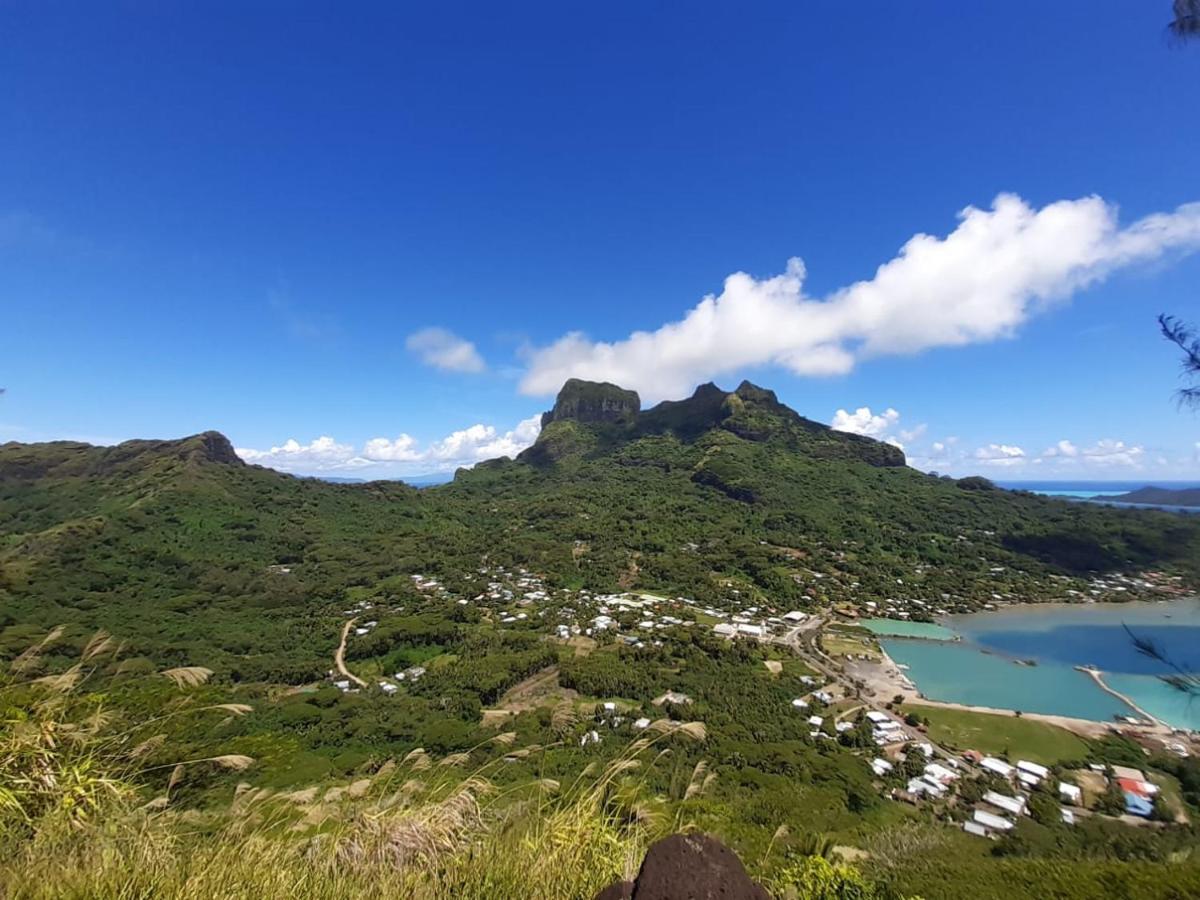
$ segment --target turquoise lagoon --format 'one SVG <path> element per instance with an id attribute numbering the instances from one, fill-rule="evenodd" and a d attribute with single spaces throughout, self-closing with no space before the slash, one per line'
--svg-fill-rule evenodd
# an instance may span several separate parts
<path id="1" fill-rule="evenodd" d="M 1105 682 L 1157 717 L 1177 727 L 1200 729 L 1200 700 L 1194 703 L 1155 677 L 1168 671 L 1164 665 L 1139 653 L 1129 637 L 1130 632 L 1154 642 L 1189 670 L 1200 671 L 1200 599 L 1169 603 L 1085 604 L 1054 604 L 1013 607 L 1001 611 L 942 618 L 942 626 L 963 639 L 958 642 L 886 636 L 880 640 L 890 657 L 907 668 L 907 674 L 926 697 L 951 702 L 1110 721 L 1114 715 L 1132 715 L 1132 710 L 1073 667 L 1092 664 L 1105 672 Z M 1023 665 L 1018 661 L 1033 661 L 1037 665 Z"/>
<path id="2" fill-rule="evenodd" d="M 862 619 L 858 624 L 879 636 L 903 637 L 942 641 L 950 641 L 959 640 L 959 635 L 954 631 L 939 624 L 906 621 L 882 618 Z"/>

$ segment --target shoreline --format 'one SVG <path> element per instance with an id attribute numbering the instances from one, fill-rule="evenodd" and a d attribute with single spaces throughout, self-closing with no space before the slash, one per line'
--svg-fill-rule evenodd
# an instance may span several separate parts
<path id="1" fill-rule="evenodd" d="M 1134 704 L 1122 699 L 1128 707 L 1144 715 L 1154 725 L 1137 725 L 1088 719 L 1055 714 L 1020 711 L 1012 709 L 973 705 L 932 699 L 923 694 L 881 645 L 881 660 L 877 663 L 857 663 L 847 669 L 849 675 L 864 682 L 873 702 L 886 703 L 898 695 L 903 696 L 905 705 L 909 703 L 960 711 L 1022 718 L 1056 726 L 1086 738 L 1094 739 L 1113 732 L 1121 726 L 1138 729 L 1142 733 L 1163 737 L 1174 733 L 1173 727 L 1145 713 Z"/>
<path id="2" fill-rule="evenodd" d="M 949 709 L 996 715 L 1016 716 L 1016 709 L 981 706 L 931 699 L 925 696 L 907 670 L 900 667 L 883 646 L 886 640 L 921 641 L 938 645 L 968 645 L 1018 664 L 1025 661 L 1020 657 L 981 646 L 971 636 L 970 622 L 978 622 L 980 632 L 990 627 L 1003 629 L 1005 618 L 1046 616 L 1046 628 L 1058 627 L 1055 614 L 1088 610 L 1097 613 L 1101 622 L 1116 624 L 1128 618 L 1133 626 L 1157 624 L 1160 616 L 1168 621 L 1178 613 L 1181 602 L 1186 608 L 1183 619 L 1174 620 L 1195 627 L 1191 613 L 1200 599 L 1200 593 L 1118 601 L 1085 599 L 1007 603 L 994 608 L 934 617 L 933 623 L 955 633 L 955 639 L 919 635 L 885 634 L 866 629 L 878 645 L 881 657 L 878 662 L 859 662 L 847 667 L 845 673 L 866 683 L 866 692 L 877 702 L 887 702 L 899 694 L 906 701 Z M 1076 664 L 1074 669 L 1090 677 L 1095 685 L 1144 722 L 1137 725 L 1122 720 L 1119 714 L 1108 720 L 1084 718 L 1066 715 L 1020 711 L 1020 716 L 1058 726 L 1085 737 L 1093 738 L 1125 728 L 1134 729 L 1143 734 L 1160 738 L 1173 735 L 1177 730 L 1199 732 L 1185 724 L 1174 724 L 1150 713 L 1130 697 L 1110 686 L 1104 679 L 1104 670 Z M 888 618 L 877 614 L 869 618 Z"/>

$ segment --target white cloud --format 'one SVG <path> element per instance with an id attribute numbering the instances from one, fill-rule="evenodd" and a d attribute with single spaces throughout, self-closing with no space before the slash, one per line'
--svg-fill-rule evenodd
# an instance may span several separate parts
<path id="1" fill-rule="evenodd" d="M 420 452 L 416 450 L 417 440 L 406 434 L 402 434 L 395 439 L 375 438 L 370 440 L 364 445 L 363 456 L 372 461 L 418 461 L 421 457 Z"/>
<path id="2" fill-rule="evenodd" d="M 533 443 L 540 431 L 540 414 L 522 421 L 510 431 L 501 432 L 492 425 L 477 424 L 455 432 L 422 448 L 414 437 L 403 433 L 394 439 L 379 437 L 366 441 L 360 453 L 353 445 L 340 443 L 327 436 L 319 437 L 306 445 L 293 439 L 269 450 L 239 448 L 235 451 L 244 461 L 298 474 L 319 474 L 344 471 L 352 471 L 364 477 L 449 471 L 501 456 L 514 456 Z"/>
<path id="3" fill-rule="evenodd" d="M 1089 474 L 1102 475 L 1107 471 L 1122 468 L 1141 470 L 1147 457 L 1145 447 L 1119 440 L 1103 439 L 1089 446 L 1082 446 L 1064 438 L 1038 454 L 1029 454 L 1021 447 L 1013 444 L 993 443 L 977 448 L 969 456 L 952 452 L 946 442 L 934 442 L 929 452 L 918 457 L 916 463 L 920 468 L 940 463 L 958 471 L 968 471 L 972 465 L 995 466 L 1009 468 L 1036 468 L 1040 477 L 1062 476 L 1079 477 Z"/>
<path id="4" fill-rule="evenodd" d="M 921 424 L 909 430 L 901 430 L 897 433 L 891 433 L 899 423 L 901 417 L 899 411 L 889 407 L 879 414 L 873 414 L 869 407 L 861 407 L 851 413 L 844 409 L 837 409 L 830 426 L 834 430 L 871 437 L 905 450 L 907 444 L 923 435 L 927 425 Z"/>
<path id="5" fill-rule="evenodd" d="M 974 454 L 974 459 L 985 465 L 1006 467 L 1022 465 L 1026 462 L 1026 453 L 1020 446 L 993 443 L 977 449 Z"/>
<path id="6" fill-rule="evenodd" d="M 1070 467 L 1078 465 L 1095 468 L 1129 467 L 1139 468 L 1145 456 L 1145 449 L 1139 445 L 1129 445 L 1123 441 L 1111 439 L 1103 439 L 1088 447 L 1080 447 L 1068 440 L 1063 439 L 1044 451 L 1038 459 L 1064 467 Z"/>
<path id="7" fill-rule="evenodd" d="M 423 363 L 443 370 L 470 373 L 482 372 L 485 368 L 485 363 L 474 344 L 443 328 L 429 327 L 410 334 L 406 341 L 406 348 L 417 355 Z"/>
<path id="8" fill-rule="evenodd" d="M 870 407 L 860 407 L 852 414 L 843 409 L 837 409 L 830 427 L 834 430 L 879 438 L 889 430 L 898 423 L 900 416 L 899 412 L 893 408 L 889 408 L 879 415 L 873 415 Z"/>
<path id="9" fill-rule="evenodd" d="M 521 391 L 531 395 L 553 395 L 568 377 L 610 381 L 639 391 L 645 401 L 684 396 L 698 382 L 753 366 L 775 363 L 799 375 L 831 375 L 849 372 L 860 359 L 891 354 L 911 354 L 935 347 L 958 346 L 1008 337 L 1048 302 L 1066 297 L 1125 266 L 1154 259 L 1171 250 L 1192 251 L 1200 247 L 1200 203 L 1187 204 L 1170 213 L 1151 215 L 1121 230 L 1115 208 L 1097 197 L 1055 202 L 1036 211 L 1016 195 L 1001 194 L 989 209 L 965 208 L 956 227 L 945 239 L 919 233 L 908 241 L 895 258 L 879 267 L 873 278 L 847 286 L 821 299 L 804 295 L 805 266 L 799 259 L 791 259 L 784 274 L 760 280 L 740 271 L 728 277 L 720 294 L 707 296 L 679 320 L 611 342 L 592 341 L 580 332 L 571 332 L 550 345 L 529 351 Z"/>
<path id="10" fill-rule="evenodd" d="M 1076 458 L 1079 454 L 1079 450 L 1073 443 L 1068 440 L 1060 440 L 1053 446 L 1044 451 L 1042 455 L 1043 458 L 1056 458 L 1071 459 Z"/>
<path id="11" fill-rule="evenodd" d="M 514 456 L 533 443 L 540 431 L 540 413 L 522 421 L 512 430 L 500 434 L 493 426 L 477 424 L 466 429 L 454 432 L 445 438 L 432 444 L 426 451 L 426 458 L 442 464 L 465 465 L 502 456 Z"/>
<path id="12" fill-rule="evenodd" d="M 368 465 L 369 461 L 359 456 L 352 445 L 338 443 L 330 436 L 321 436 L 304 445 L 291 438 L 279 446 L 264 450 L 236 448 L 235 452 L 247 462 L 291 472 L 320 472 L 359 468 Z"/>
<path id="13" fill-rule="evenodd" d="M 1146 451 L 1142 446 L 1134 445 L 1128 445 L 1121 440 L 1103 439 L 1093 446 L 1082 450 L 1080 454 L 1087 464 L 1105 467 L 1128 467 L 1137 468 L 1141 466 Z"/>

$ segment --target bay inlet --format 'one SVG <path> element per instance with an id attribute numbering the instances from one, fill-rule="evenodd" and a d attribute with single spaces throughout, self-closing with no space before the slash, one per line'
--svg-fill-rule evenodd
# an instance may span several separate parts
<path id="1" fill-rule="evenodd" d="M 1200 599 L 1182 601 L 1117 604 L 1045 604 L 1011 607 L 1000 611 L 941 618 L 936 626 L 876 619 L 861 623 L 880 636 L 881 645 L 925 696 L 933 700 L 1110 722 L 1118 716 L 1138 716 L 1138 711 L 1099 685 L 1090 674 L 1075 667 L 1094 667 L 1102 673 L 1103 683 L 1146 713 L 1170 726 L 1200 730 L 1200 704 L 1163 682 L 1158 676 L 1170 672 L 1167 666 L 1138 652 L 1129 633 L 1154 641 L 1174 661 L 1193 671 L 1200 671 L 1192 658 L 1200 644 Z"/>

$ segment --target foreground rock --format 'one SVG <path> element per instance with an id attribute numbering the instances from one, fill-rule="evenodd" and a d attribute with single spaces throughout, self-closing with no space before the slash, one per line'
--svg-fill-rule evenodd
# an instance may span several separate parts
<path id="1" fill-rule="evenodd" d="M 650 847 L 635 880 L 615 883 L 601 891 L 594 900 L 770 900 L 770 895 L 749 877 L 738 856 L 721 842 L 708 836 L 675 834 L 659 841 Z"/>

